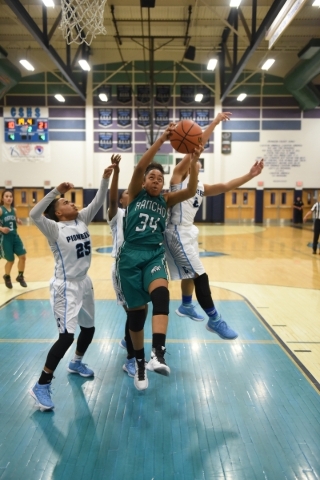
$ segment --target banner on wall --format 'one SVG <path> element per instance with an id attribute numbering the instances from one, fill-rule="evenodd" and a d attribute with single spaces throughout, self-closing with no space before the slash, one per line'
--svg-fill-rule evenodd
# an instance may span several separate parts
<path id="1" fill-rule="evenodd" d="M 142 127 L 146 127 L 150 126 L 151 122 L 151 120 L 150 111 L 146 109 L 138 109 L 137 112 L 137 121 L 138 125 Z"/>
<path id="2" fill-rule="evenodd" d="M 223 154 L 230 154 L 231 152 L 232 134 L 232 132 L 222 132 L 221 152 Z"/>
<path id="3" fill-rule="evenodd" d="M 132 94 L 131 90 L 131 86 L 125 85 L 118 85 L 117 88 L 117 101 L 121 103 L 127 103 L 131 102 Z"/>
<path id="4" fill-rule="evenodd" d="M 209 109 L 196 109 L 195 112 L 195 121 L 199 126 L 204 127 L 209 125 Z"/>
<path id="5" fill-rule="evenodd" d="M 181 109 L 180 112 L 180 121 L 183 120 L 193 120 L 193 110 L 189 109 Z"/>
<path id="6" fill-rule="evenodd" d="M 208 87 L 207 87 L 203 85 L 198 85 L 196 91 L 197 89 L 197 94 L 201 93 L 203 96 L 202 100 L 201 101 L 202 104 L 205 104 L 209 102 L 211 98 L 211 92 Z"/>
<path id="7" fill-rule="evenodd" d="M 99 109 L 99 125 L 106 127 L 110 126 L 112 123 L 112 109 L 110 108 L 106 109 L 106 108 L 102 109 Z"/>
<path id="8" fill-rule="evenodd" d="M 36 163 L 45 162 L 50 162 L 50 148 L 49 144 L 43 145 L 45 144 L 25 144 L 21 143 L 11 144 L 4 143 L 2 147 L 2 158 L 3 162 L 19 163 L 28 162 Z"/>
<path id="9" fill-rule="evenodd" d="M 150 102 L 150 86 L 148 85 L 137 85 L 137 101 L 143 104 L 145 104 Z"/>
<path id="10" fill-rule="evenodd" d="M 113 145 L 113 133 L 100 133 L 99 136 L 99 148 L 105 151 L 112 149 Z"/>
<path id="11" fill-rule="evenodd" d="M 155 124 L 160 127 L 163 127 L 168 125 L 169 123 L 169 110 L 165 109 L 155 109 Z"/>
<path id="12" fill-rule="evenodd" d="M 180 88 L 180 99 L 182 103 L 189 104 L 194 102 L 195 100 L 195 87 L 191 85 L 192 86 L 181 85 Z"/>
<path id="13" fill-rule="evenodd" d="M 120 150 L 124 151 L 128 150 L 132 148 L 132 137 L 131 132 L 121 133 L 123 132 L 117 134 L 117 146 Z"/>
<path id="14" fill-rule="evenodd" d="M 126 127 L 130 125 L 131 125 L 131 109 L 117 109 L 117 121 L 118 125 L 123 126 L 121 127 Z"/>
<path id="15" fill-rule="evenodd" d="M 156 88 L 156 95 L 155 99 L 157 103 L 164 104 L 168 103 L 170 99 L 170 86 L 166 85 L 157 85 Z"/>

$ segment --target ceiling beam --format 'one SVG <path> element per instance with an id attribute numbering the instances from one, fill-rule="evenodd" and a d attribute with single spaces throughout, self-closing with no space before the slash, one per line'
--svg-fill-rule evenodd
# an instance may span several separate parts
<path id="1" fill-rule="evenodd" d="M 5 0 L 6 3 L 25 27 L 48 55 L 68 81 L 70 85 L 79 95 L 83 100 L 86 100 L 86 95 L 83 86 L 79 85 L 76 80 L 70 67 L 66 65 L 53 47 L 49 43 L 46 38 L 46 37 L 20 2 L 19 0 Z"/>

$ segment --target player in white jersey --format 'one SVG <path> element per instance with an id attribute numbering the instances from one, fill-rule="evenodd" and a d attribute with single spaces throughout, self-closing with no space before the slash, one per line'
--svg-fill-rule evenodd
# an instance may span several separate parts
<path id="1" fill-rule="evenodd" d="M 68 371 L 86 377 L 94 376 L 94 372 L 82 362 L 82 358 L 91 342 L 95 331 L 94 322 L 94 301 L 92 281 L 87 274 L 91 261 L 92 246 L 88 226 L 103 204 L 105 200 L 109 182 L 114 166 L 110 165 L 104 172 L 100 187 L 93 201 L 85 208 L 79 212 L 75 204 L 61 197 L 56 197 L 64 194 L 74 187 L 72 183 L 62 183 L 46 195 L 30 212 L 30 216 L 39 229 L 46 237 L 54 256 L 55 264 L 54 275 L 50 282 L 51 304 L 58 329 L 59 337 L 48 353 L 44 368 L 38 381 L 29 392 L 36 401 L 41 410 L 49 410 L 55 408 L 51 398 L 51 385 L 53 374 L 59 363 L 73 342 L 76 328 L 78 324 L 81 330 L 77 342 L 75 355 L 69 364 Z"/>
<path id="2" fill-rule="evenodd" d="M 176 312 L 179 316 L 186 316 L 196 321 L 203 321 L 204 317 L 199 315 L 192 304 L 192 296 L 194 288 L 199 304 L 209 317 L 206 326 L 208 330 L 219 335 L 222 339 L 232 339 L 237 338 L 238 334 L 228 326 L 216 309 L 212 299 L 208 276 L 199 257 L 198 242 L 198 229 L 193 223 L 196 214 L 201 205 L 204 196 L 213 196 L 230 191 L 242 185 L 261 173 L 263 166 L 263 159 L 259 162 L 255 162 L 249 173 L 224 184 L 209 185 L 198 182 L 197 192 L 195 196 L 171 208 L 169 213 L 165 236 L 166 257 L 169 269 L 171 281 L 181 279 L 182 303 Z M 175 168 L 170 183 L 170 190 L 175 191 L 185 188 L 189 178 L 188 172 L 190 159 L 188 154 Z M 219 113 L 209 127 L 204 131 L 202 136 L 204 145 L 207 142 L 213 130 L 221 121 L 230 119 L 230 112 Z"/>
<path id="3" fill-rule="evenodd" d="M 109 191 L 109 205 L 107 213 L 107 221 L 111 228 L 113 243 L 113 247 L 111 255 L 114 259 L 116 258 L 119 250 L 124 241 L 124 219 L 129 197 L 127 188 L 118 198 L 118 182 L 120 169 L 119 168 L 119 163 L 121 159 L 121 155 L 117 155 L 113 160 L 115 164 L 113 177 L 111 183 Z M 125 337 L 120 341 L 119 345 L 127 350 L 127 358 L 125 364 L 123 365 L 123 369 L 130 377 L 134 377 L 136 371 L 134 351 L 127 320 L 126 319 L 125 330 Z M 113 262 L 111 270 L 112 280 L 117 300 L 117 304 L 122 306 L 127 313 L 126 303 L 116 277 L 116 262 Z M 145 316 L 147 316 L 148 308 L 146 304 L 145 311 Z M 118 208 L 118 199 L 120 204 L 122 208 Z"/>

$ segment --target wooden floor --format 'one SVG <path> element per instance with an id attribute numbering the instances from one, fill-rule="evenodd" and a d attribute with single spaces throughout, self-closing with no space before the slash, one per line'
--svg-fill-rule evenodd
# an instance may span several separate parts
<path id="1" fill-rule="evenodd" d="M 212 225 L 199 225 L 199 245 L 204 265 L 209 276 L 214 300 L 245 298 L 259 314 L 270 330 L 299 364 L 305 368 L 313 382 L 319 389 L 320 379 L 320 255 L 313 255 L 311 246 L 312 236 L 311 224 L 302 228 L 290 226 Z M 27 250 L 27 265 L 25 275 L 29 287 L 25 289 L 15 282 L 13 290 L 8 290 L 2 283 L 0 287 L 0 306 L 19 294 L 21 299 L 49 299 L 48 283 L 53 273 L 53 257 L 45 239 L 34 225 L 25 225 L 20 227 L 19 231 Z M 96 251 L 93 257 L 90 275 L 94 283 L 96 299 L 115 299 L 110 276 L 110 267 L 113 260 L 108 253 L 98 253 L 99 248 L 111 247 L 112 241 L 108 224 L 91 224 L 90 230 Z M 180 282 L 170 282 L 171 299 L 180 299 Z M 12 278 L 16 274 L 14 265 Z M 0 265 L 5 265 L 2 259 Z"/>

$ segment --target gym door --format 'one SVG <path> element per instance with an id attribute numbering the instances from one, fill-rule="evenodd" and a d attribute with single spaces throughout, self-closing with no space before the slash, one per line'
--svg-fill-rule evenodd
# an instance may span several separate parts
<path id="1" fill-rule="evenodd" d="M 13 194 L 14 196 L 14 206 L 16 209 L 17 217 L 21 219 L 29 218 L 29 213 L 33 206 L 39 202 L 44 196 L 44 188 L 14 188 Z"/>
<path id="2" fill-rule="evenodd" d="M 253 222 L 255 217 L 255 190 L 239 189 L 225 193 L 225 221 L 233 221 L 243 222 L 247 221 Z"/>
<path id="3" fill-rule="evenodd" d="M 270 221 L 275 223 L 279 222 L 288 222 L 292 220 L 293 216 L 293 212 L 294 192 L 291 190 L 264 190 L 264 202 L 263 217 L 264 221 Z"/>

